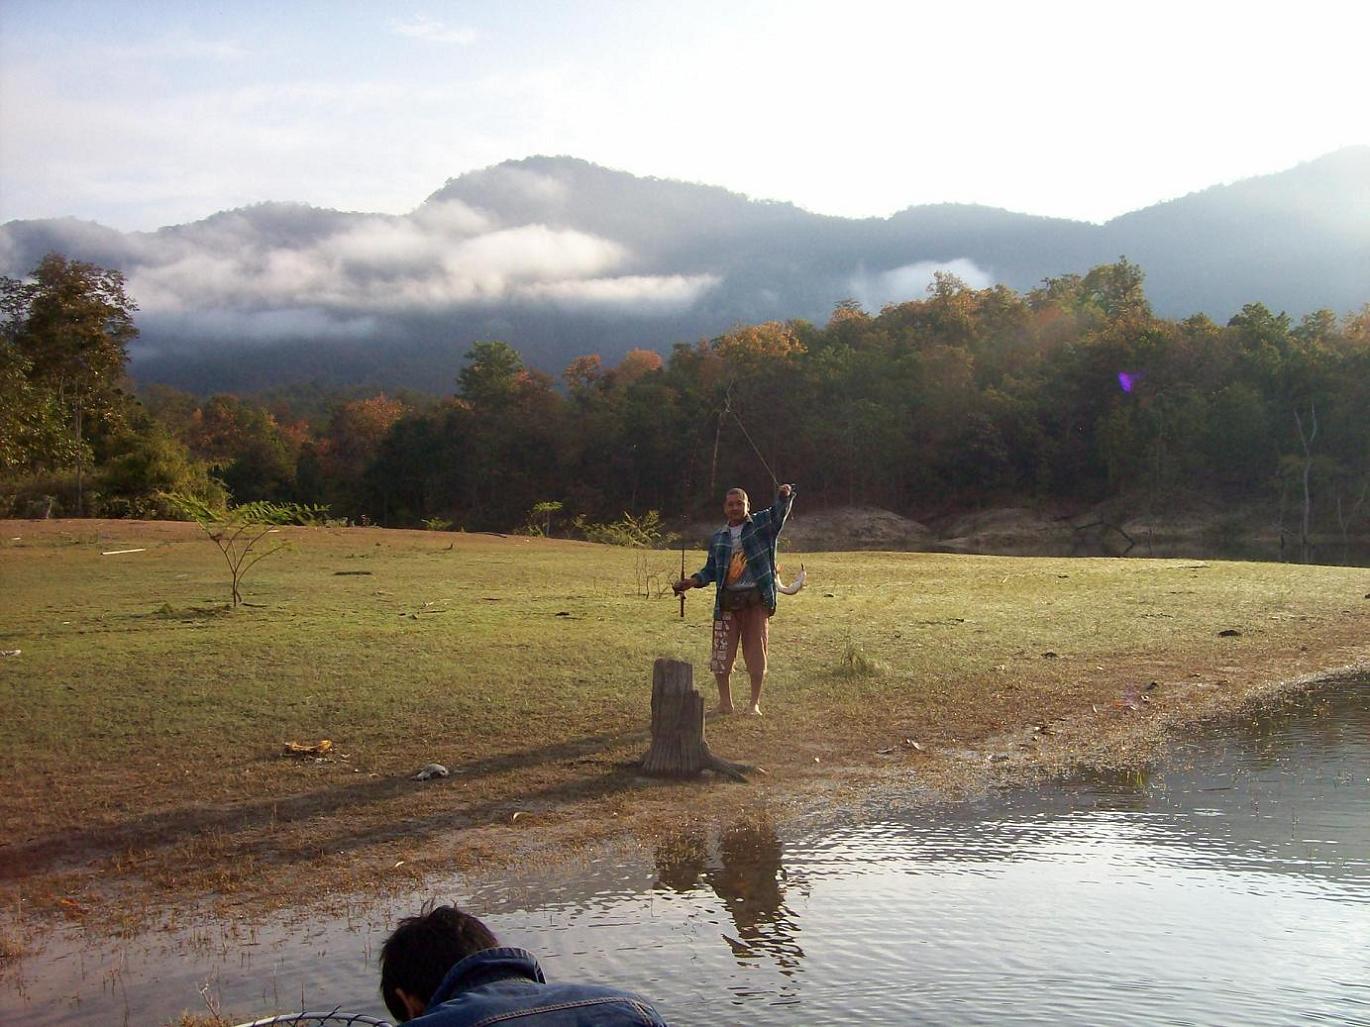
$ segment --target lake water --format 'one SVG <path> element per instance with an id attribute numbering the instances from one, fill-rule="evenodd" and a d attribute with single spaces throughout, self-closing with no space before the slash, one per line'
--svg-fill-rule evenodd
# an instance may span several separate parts
<path id="1" fill-rule="evenodd" d="M 652 852 L 607 850 L 563 868 L 480 883 L 457 879 L 436 894 L 486 918 L 503 940 L 538 953 L 550 978 L 599 980 L 639 991 L 677 1024 L 993 1023 L 1262 1024 L 1323 1023 L 1370 1025 L 1370 680 L 1333 686 L 1184 740 L 1161 767 L 1146 774 L 999 793 L 969 804 L 919 808 L 884 799 L 855 810 L 823 811 L 777 829 L 763 819 L 679 836 Z M 207 923 L 110 943 L 84 940 L 78 933 L 50 934 L 37 951 L 0 972 L 0 1024 L 163 1024 L 185 1010 L 203 1010 L 202 986 L 242 1019 L 281 1011 L 338 1006 L 384 1016 L 376 989 L 375 955 L 390 925 L 429 894 L 359 908 L 352 917 L 255 925 Z"/>

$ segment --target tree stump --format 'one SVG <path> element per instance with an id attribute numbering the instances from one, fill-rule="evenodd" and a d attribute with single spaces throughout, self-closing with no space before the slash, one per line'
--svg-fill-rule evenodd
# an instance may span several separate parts
<path id="1" fill-rule="evenodd" d="M 745 782 L 744 773 L 759 769 L 715 756 L 704 737 L 704 699 L 693 686 L 693 668 L 691 663 L 659 657 L 654 663 L 651 708 L 651 745 L 641 764 L 642 771 L 648 775 L 671 777 L 694 777 L 704 770 L 710 770 L 735 780 Z"/>

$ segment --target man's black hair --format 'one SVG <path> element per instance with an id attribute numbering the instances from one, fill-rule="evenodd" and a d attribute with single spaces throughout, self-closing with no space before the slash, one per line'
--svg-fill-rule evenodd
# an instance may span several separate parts
<path id="1" fill-rule="evenodd" d="M 382 946 L 380 954 L 382 996 L 389 1011 L 400 1023 L 407 1019 L 406 1009 L 396 994 L 397 988 L 427 1003 L 453 965 L 474 953 L 499 946 L 496 937 L 479 919 L 447 904 L 403 919 Z"/>

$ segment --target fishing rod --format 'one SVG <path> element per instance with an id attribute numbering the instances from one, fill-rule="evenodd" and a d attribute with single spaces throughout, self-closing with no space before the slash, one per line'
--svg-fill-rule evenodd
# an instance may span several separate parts
<path id="1" fill-rule="evenodd" d="M 725 418 L 731 415 L 746 440 L 772 480 L 773 487 L 778 490 L 780 482 L 759 448 L 751 436 L 737 411 L 733 409 L 731 396 L 732 384 L 729 385 L 725 393 L 724 407 L 720 412 L 716 432 L 711 469 L 710 492 L 712 493 L 716 485 L 716 473 L 722 428 Z"/>
<path id="2" fill-rule="evenodd" d="M 731 411 L 738 426 L 772 480 L 774 488 L 778 491 L 780 483 L 777 477 L 746 429 L 740 418 L 735 411 Z"/>

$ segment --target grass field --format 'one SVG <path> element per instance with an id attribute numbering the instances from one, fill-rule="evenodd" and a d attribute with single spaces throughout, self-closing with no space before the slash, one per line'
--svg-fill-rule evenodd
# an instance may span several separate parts
<path id="1" fill-rule="evenodd" d="M 1010 558 L 849 552 L 781 555 L 786 578 L 806 564 L 810 586 L 782 603 L 773 625 L 764 718 L 711 718 L 708 738 L 719 754 L 765 767 L 770 774 L 747 785 L 650 782 L 631 771 L 646 745 L 652 659 L 665 654 L 693 661 L 700 690 L 714 699 L 706 669 L 711 597 L 692 591 L 682 621 L 674 597 L 644 594 L 678 575 L 679 555 L 528 538 L 351 528 L 283 529 L 293 547 L 257 565 L 244 582 L 248 606 L 227 610 L 228 580 L 219 555 L 193 525 L 109 521 L 0 521 L 0 650 L 21 652 L 0 658 L 0 904 L 83 916 L 96 907 L 149 909 L 159 902 L 297 900 L 329 889 L 370 888 L 397 877 L 411 883 L 430 870 L 553 853 L 613 831 L 651 831 L 734 804 L 780 804 L 812 788 L 935 781 L 951 767 L 993 763 L 996 773 L 1058 768 L 1078 759 L 1140 758 L 1170 724 L 1216 711 L 1303 675 L 1370 658 L 1370 572 L 1360 569 L 1193 561 Z M 285 742 L 334 742 L 325 760 L 283 756 Z M 409 776 L 429 761 L 448 765 L 453 776 L 420 785 Z"/>

